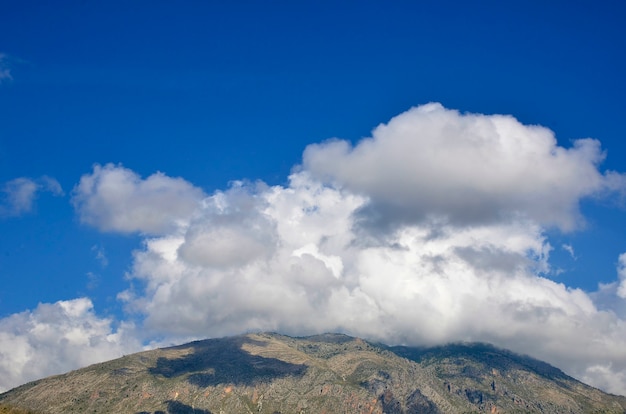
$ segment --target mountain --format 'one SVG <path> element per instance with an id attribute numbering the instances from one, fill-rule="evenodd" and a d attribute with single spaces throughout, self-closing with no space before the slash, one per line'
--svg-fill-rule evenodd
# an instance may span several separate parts
<path id="1" fill-rule="evenodd" d="M 127 413 L 131 414 L 308 413 L 460 413 L 467 412 L 510 413 L 626 413 L 626 398 L 607 394 L 571 378 L 558 369 L 537 360 L 483 344 L 458 344 L 429 348 L 390 347 L 339 334 L 329 334 L 300 338 L 294 338 L 277 334 L 251 334 L 242 336 L 193 342 L 185 345 L 143 352 L 26 384 L 0 395 L 0 413 Z"/>

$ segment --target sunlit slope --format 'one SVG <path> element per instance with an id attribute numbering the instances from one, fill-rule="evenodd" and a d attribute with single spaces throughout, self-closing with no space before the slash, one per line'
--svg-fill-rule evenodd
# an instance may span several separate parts
<path id="1" fill-rule="evenodd" d="M 41 413 L 171 413 L 347 413 L 454 413 L 465 412 L 626 413 L 626 398 L 610 395 L 583 384 L 545 363 L 482 344 L 460 344 L 424 349 L 378 345 L 344 335 L 331 334 L 302 338 L 295 338 L 274 334 L 251 334 L 237 337 L 199 341 L 175 347 L 143 352 L 27 384 L 0 395 L 0 404 Z"/>

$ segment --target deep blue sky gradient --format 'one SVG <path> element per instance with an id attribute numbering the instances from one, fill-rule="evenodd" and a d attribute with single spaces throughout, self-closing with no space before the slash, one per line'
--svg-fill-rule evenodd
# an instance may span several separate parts
<path id="1" fill-rule="evenodd" d="M 481 1 L 477 2 L 365 1 L 330 2 L 268 1 L 207 2 L 132 1 L 4 2 L 0 14 L 0 53 L 5 54 L 13 79 L 0 83 L 0 184 L 18 177 L 54 176 L 67 193 L 63 198 L 41 193 L 34 212 L 21 217 L 0 219 L 0 317 L 48 302 L 85 295 L 92 297 L 99 313 L 121 312 L 114 296 L 128 285 L 123 276 L 131 261 L 130 251 L 140 243 L 138 237 L 102 234 L 79 223 L 69 201 L 74 184 L 97 163 L 120 163 L 144 176 L 158 171 L 182 177 L 210 193 L 237 179 L 262 180 L 270 184 L 282 184 L 308 144 L 336 137 L 357 141 L 377 125 L 413 106 L 437 100 L 447 107 L 470 112 L 512 114 L 522 122 L 552 128 L 561 146 L 569 146 L 572 139 L 587 137 L 599 139 L 608 153 L 603 168 L 626 171 L 626 78 L 626 6 L 621 1 Z M 614 281 L 617 256 L 626 250 L 626 212 L 608 202 L 587 201 L 582 207 L 588 222 L 587 229 L 572 234 L 550 233 L 553 265 L 566 271 L 551 277 L 591 292 L 599 282 Z M 103 268 L 95 257 L 93 246 L 104 248 L 110 264 Z M 563 242 L 575 246 L 576 261 L 560 248 Z M 87 273 L 96 274 L 96 287 L 88 281 Z"/>

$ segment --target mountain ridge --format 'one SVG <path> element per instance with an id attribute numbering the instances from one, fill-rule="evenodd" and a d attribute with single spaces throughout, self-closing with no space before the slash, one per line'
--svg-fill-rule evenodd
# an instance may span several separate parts
<path id="1" fill-rule="evenodd" d="M 482 343 L 458 343 L 432 347 L 387 346 L 340 334 L 324 334 L 298 338 L 274 333 L 257 333 L 223 338 L 202 340 L 171 347 L 142 352 L 28 383 L 0 395 L 0 404 L 34 413 L 88 413 L 171 414 L 194 413 L 206 414 L 229 413 L 386 413 L 390 414 L 482 412 L 601 413 L 626 413 L 626 398 L 605 393 L 574 379 L 547 363 Z"/>

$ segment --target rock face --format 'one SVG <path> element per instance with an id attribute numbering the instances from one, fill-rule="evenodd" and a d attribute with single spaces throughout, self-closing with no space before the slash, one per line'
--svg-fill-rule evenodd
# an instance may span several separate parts
<path id="1" fill-rule="evenodd" d="M 0 395 L 0 406 L 40 413 L 216 414 L 221 413 L 387 413 L 391 414 L 484 412 L 491 413 L 519 412 L 556 413 L 626 413 L 626 398 L 607 394 L 579 382 L 548 364 L 482 344 L 461 344 L 425 349 L 377 345 L 336 333 L 303 338 L 293 338 L 276 334 L 252 334 L 237 337 L 199 341 L 175 347 L 143 352 L 30 383 Z"/>

